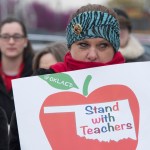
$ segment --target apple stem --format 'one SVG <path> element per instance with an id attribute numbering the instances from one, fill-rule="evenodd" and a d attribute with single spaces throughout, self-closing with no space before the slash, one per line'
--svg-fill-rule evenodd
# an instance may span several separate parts
<path id="1" fill-rule="evenodd" d="M 90 75 L 88 75 L 85 80 L 84 82 L 83 89 L 83 95 L 86 96 L 88 95 L 88 90 L 89 84 L 92 78 L 92 76 Z"/>

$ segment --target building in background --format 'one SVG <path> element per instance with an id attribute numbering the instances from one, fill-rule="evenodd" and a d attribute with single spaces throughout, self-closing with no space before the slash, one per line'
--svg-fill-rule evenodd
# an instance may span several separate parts
<path id="1" fill-rule="evenodd" d="M 71 13 L 76 9 L 81 6 L 90 3 L 94 3 L 106 5 L 108 7 L 117 7 L 122 8 L 127 11 L 129 16 L 131 17 L 133 26 L 133 31 L 138 32 L 150 33 L 150 0 L 73 0 L 69 1 L 63 0 L 0 0 L 0 20 L 1 20 L 10 15 L 13 15 L 23 20 L 25 23 L 29 33 L 34 33 L 53 34 L 64 35 L 66 26 L 67 25 L 70 14 Z"/>
<path id="2" fill-rule="evenodd" d="M 117 7 L 122 9 L 126 11 L 128 14 L 130 16 L 133 28 L 133 32 L 148 33 L 149 35 L 150 31 L 150 8 L 149 10 L 150 6 L 150 0 L 110 0 L 108 3 L 109 6 L 112 7 Z"/>
<path id="3" fill-rule="evenodd" d="M 107 0 L 74 0 L 69 1 L 63 0 L 0 0 L 0 18 L 1 20 L 6 17 L 10 15 L 13 15 L 23 20 L 27 27 L 28 31 L 34 33 L 53 34 L 60 34 L 60 35 L 64 34 L 68 21 L 70 15 L 74 10 L 83 5 L 90 3 L 94 3 L 105 4 Z"/>

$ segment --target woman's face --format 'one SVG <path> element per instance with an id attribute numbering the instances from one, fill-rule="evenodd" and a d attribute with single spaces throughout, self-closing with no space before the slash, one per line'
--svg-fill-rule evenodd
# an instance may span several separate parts
<path id="1" fill-rule="evenodd" d="M 42 68 L 49 69 L 51 65 L 53 65 L 57 63 L 57 61 L 53 54 L 49 53 L 44 54 L 43 56 L 41 56 L 39 64 L 39 68 Z"/>
<path id="2" fill-rule="evenodd" d="M 24 34 L 22 30 L 22 28 L 20 24 L 16 22 L 11 22 L 13 23 L 7 23 L 2 26 L 0 34 L 0 49 L 2 56 L 4 56 L 10 58 L 15 58 L 19 56 L 22 56 L 23 55 L 23 51 L 24 49 L 27 45 L 27 40 L 24 36 Z"/>
<path id="3" fill-rule="evenodd" d="M 94 38 L 90 39 L 86 39 L 73 43 L 71 47 L 71 52 L 70 50 L 73 59 L 86 62 L 97 62 L 106 63 L 112 60 L 114 56 L 114 50 L 111 44 L 106 40 L 102 38 Z"/>
<path id="4" fill-rule="evenodd" d="M 130 33 L 129 32 L 128 28 L 126 27 L 121 27 L 120 30 L 120 47 L 122 48 L 126 46 L 128 42 Z"/>

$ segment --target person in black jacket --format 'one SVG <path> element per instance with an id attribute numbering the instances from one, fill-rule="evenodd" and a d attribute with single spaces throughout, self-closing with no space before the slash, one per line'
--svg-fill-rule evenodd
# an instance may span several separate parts
<path id="1" fill-rule="evenodd" d="M 119 64 L 125 62 L 124 58 L 118 50 L 120 45 L 119 30 L 119 24 L 116 13 L 113 10 L 100 5 L 93 4 L 89 4 L 78 9 L 72 16 L 66 30 L 67 36 L 67 44 L 69 51 L 65 56 L 64 62 L 59 62 L 51 66 L 50 69 L 40 69 L 35 71 L 33 75 L 41 75 L 46 74 L 63 72 L 72 71 L 88 68 L 97 67 L 108 65 Z M 20 150 L 19 137 L 17 127 L 17 122 L 16 117 L 14 112 L 11 122 L 10 126 L 10 150 Z"/>
<path id="2" fill-rule="evenodd" d="M 0 150 L 8 150 L 8 126 L 7 117 L 5 112 L 0 106 Z"/>
<path id="3" fill-rule="evenodd" d="M 15 18 L 7 18 L 0 23 L 0 105 L 6 112 L 8 120 L 8 123 L 10 123 L 12 113 L 14 110 L 14 102 L 12 90 L 11 80 L 14 79 L 22 77 L 26 77 L 32 75 L 32 65 L 33 51 L 30 42 L 27 37 L 27 33 L 24 23 L 19 20 Z"/>

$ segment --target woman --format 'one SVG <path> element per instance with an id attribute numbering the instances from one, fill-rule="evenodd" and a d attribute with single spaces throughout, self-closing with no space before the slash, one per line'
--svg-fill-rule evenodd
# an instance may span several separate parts
<path id="1" fill-rule="evenodd" d="M 40 68 L 50 69 L 49 68 L 50 66 L 57 63 L 58 62 L 63 62 L 65 54 L 67 53 L 68 49 L 66 44 L 61 42 L 54 42 L 52 43 L 51 43 L 44 49 L 36 53 L 33 60 L 33 71 L 35 71 Z"/>
<path id="2" fill-rule="evenodd" d="M 118 22 L 116 13 L 112 10 L 100 5 L 92 4 L 94 5 L 90 5 L 84 6 L 77 10 L 72 16 L 66 30 L 68 48 L 70 51 L 66 54 L 64 62 L 57 63 L 56 65 L 52 65 L 49 70 L 40 69 L 35 74 L 55 73 L 58 72 L 71 71 L 75 70 L 88 68 L 102 66 L 115 64 L 122 63 L 124 62 L 124 58 L 118 50 L 120 45 L 119 34 L 119 24 Z"/>
<path id="3" fill-rule="evenodd" d="M 30 76 L 32 73 L 32 61 L 33 53 L 30 42 L 28 41 L 26 28 L 25 27 L 23 23 L 19 20 L 14 18 L 7 18 L 0 23 L 0 90 L 0 105 L 6 112 L 8 120 L 8 123 L 10 123 L 12 113 L 14 110 L 14 102 L 13 98 L 11 80 L 14 79 L 22 77 Z"/>
<path id="4" fill-rule="evenodd" d="M 67 38 L 67 44 L 70 51 L 65 55 L 65 57 L 64 62 L 60 62 L 54 65 L 50 66 L 50 69 L 39 69 L 35 74 L 57 73 L 61 72 L 72 71 L 82 69 L 102 66 L 109 65 L 124 63 L 124 58 L 118 50 L 119 48 L 120 43 L 119 36 L 119 24 L 118 22 L 116 13 L 112 10 L 100 5 L 92 4 L 94 5 L 87 5 L 80 8 L 73 14 L 72 18 L 71 18 L 66 30 Z M 15 128 L 16 132 L 17 133 L 12 135 L 15 137 L 11 137 L 10 141 L 14 139 L 18 139 L 19 140 L 17 129 L 18 128 Z M 16 126 L 16 116 L 12 121 L 12 126 Z M 20 142 L 16 141 L 16 145 Z"/>

